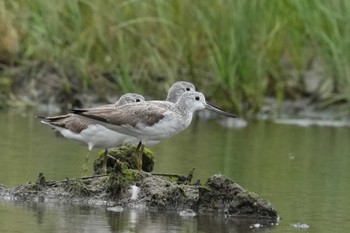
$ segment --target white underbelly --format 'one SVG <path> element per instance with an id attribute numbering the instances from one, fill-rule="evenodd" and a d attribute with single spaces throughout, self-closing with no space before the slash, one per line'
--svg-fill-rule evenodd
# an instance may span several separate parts
<path id="1" fill-rule="evenodd" d="M 83 144 L 90 145 L 93 147 L 106 148 L 111 148 L 123 144 L 130 136 L 125 135 L 106 128 L 103 126 L 96 124 L 90 124 L 87 128 L 83 130 L 79 133 L 75 133 L 67 129 L 56 127 L 56 128 L 65 138 L 73 140 Z"/>

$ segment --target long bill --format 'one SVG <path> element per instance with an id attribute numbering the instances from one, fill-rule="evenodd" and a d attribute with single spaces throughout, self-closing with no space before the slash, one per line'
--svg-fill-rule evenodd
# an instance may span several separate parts
<path id="1" fill-rule="evenodd" d="M 231 113 L 226 112 L 217 107 L 210 103 L 206 102 L 205 107 L 205 109 L 215 112 L 219 114 L 227 117 L 236 118 L 237 116 Z"/>

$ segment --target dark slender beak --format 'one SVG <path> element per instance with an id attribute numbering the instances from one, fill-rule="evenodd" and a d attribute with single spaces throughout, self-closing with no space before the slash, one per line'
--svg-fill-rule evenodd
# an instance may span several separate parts
<path id="1" fill-rule="evenodd" d="M 206 102 L 205 106 L 206 107 L 204 108 L 217 113 L 227 117 L 236 118 L 237 116 L 235 115 L 224 111 L 219 108 L 208 102 Z"/>

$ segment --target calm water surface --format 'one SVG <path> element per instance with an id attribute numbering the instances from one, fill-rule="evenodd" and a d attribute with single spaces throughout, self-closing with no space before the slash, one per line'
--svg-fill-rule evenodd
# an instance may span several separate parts
<path id="1" fill-rule="evenodd" d="M 250 224 L 262 222 L 255 220 L 225 218 L 212 216 L 182 217 L 175 212 L 157 212 L 128 209 L 120 213 L 109 212 L 103 207 L 92 207 L 76 205 L 66 205 L 50 203 L 0 202 L 0 232 L 182 232 L 271 232 L 275 233 L 290 232 L 347 232 L 350 227 L 350 140 L 350 128 L 310 127 L 309 128 L 260 122 L 253 123 L 242 129 L 225 129 L 216 122 L 196 121 L 186 131 L 154 147 L 156 158 L 155 173 L 174 173 L 187 174 L 192 168 L 196 168 L 195 177 L 203 182 L 208 176 L 218 173 L 224 174 L 237 182 L 245 188 L 272 202 L 282 219 L 278 226 L 250 229 Z M 87 152 L 86 147 L 56 137 L 49 128 L 41 124 L 29 113 L 21 113 L 17 111 L 0 112 L 0 183 L 10 187 L 30 181 L 35 181 L 39 172 L 43 172 L 48 179 L 62 179 L 84 175 L 82 165 Z M 291 224 L 303 223 L 309 225 L 309 229 L 295 229 Z M 90 166 L 98 151 L 94 149 L 90 161 Z"/>

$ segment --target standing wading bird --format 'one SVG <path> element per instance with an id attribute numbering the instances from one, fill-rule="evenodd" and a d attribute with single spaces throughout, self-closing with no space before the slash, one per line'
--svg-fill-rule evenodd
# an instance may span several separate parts
<path id="1" fill-rule="evenodd" d="M 84 170 L 88 170 L 86 166 L 90 155 L 91 150 L 95 147 L 101 148 L 105 148 L 105 153 L 107 156 L 107 150 L 114 147 L 122 144 L 131 137 L 130 136 L 116 132 L 105 127 L 101 125 L 95 123 L 90 120 L 78 116 L 73 114 L 67 114 L 63 115 L 47 117 L 43 117 L 37 116 L 41 119 L 41 123 L 46 124 L 50 126 L 59 132 L 63 136 L 68 139 L 70 139 L 82 144 L 87 144 L 89 152 L 86 157 L 83 167 Z M 112 110 L 117 107 L 126 104 L 131 103 L 135 103 L 144 101 L 144 97 L 140 95 L 132 93 L 122 95 L 119 100 L 114 104 L 104 105 L 93 108 L 88 108 L 91 110 Z"/>
<path id="2" fill-rule="evenodd" d="M 169 106 L 165 102 L 169 102 L 176 103 L 182 95 L 184 93 L 190 91 L 196 91 L 194 84 L 184 81 L 177 81 L 169 88 L 166 100 L 164 101 L 158 101 L 154 100 L 151 102 L 157 102 L 165 107 Z M 149 140 L 141 142 L 138 142 L 136 138 L 132 137 L 128 142 L 134 143 L 134 144 L 138 143 L 138 147 L 136 148 L 143 150 L 144 145 L 145 146 L 152 146 L 157 144 L 161 141 L 153 140 Z M 165 104 L 163 105 L 164 102 Z"/>
<path id="3" fill-rule="evenodd" d="M 155 102 L 159 102 L 159 104 L 170 102 L 174 103 L 177 102 L 184 92 L 192 91 L 196 91 L 194 84 L 184 81 L 177 81 L 169 88 L 166 100 L 164 101 L 152 101 Z M 144 146 L 152 146 L 157 144 L 161 141 L 159 140 L 152 140 L 142 141 L 144 142 L 139 141 L 134 137 L 127 136 L 127 138 L 124 142 L 128 143 L 137 144 L 137 146 L 133 156 L 132 155 L 131 161 L 135 167 L 137 167 L 140 171 L 142 168 L 142 155 L 144 150 Z M 97 112 L 102 115 L 105 111 L 109 112 L 111 110 L 107 104 L 107 109 L 103 106 L 95 108 L 81 109 L 79 110 L 85 111 L 90 113 Z M 105 150 L 105 154 L 107 155 L 107 150 Z M 99 133 L 103 135 L 103 131 Z M 167 107 L 167 104 L 165 104 L 164 107 Z M 109 136 L 110 134 L 106 134 L 104 135 Z"/>
<path id="4" fill-rule="evenodd" d="M 206 102 L 204 95 L 201 92 L 189 91 L 183 93 L 176 103 L 174 103 L 167 101 L 147 101 L 140 103 L 132 103 L 117 107 L 113 110 L 95 111 L 87 111 L 79 109 L 72 110 L 73 113 L 91 120 L 98 124 L 102 125 L 111 130 L 134 137 L 140 142 L 134 154 L 138 163 L 139 170 L 143 164 L 141 158 L 143 151 L 142 143 L 151 141 L 152 142 L 158 142 L 166 139 L 185 130 L 190 124 L 195 111 L 203 109 L 207 109 L 228 117 L 236 117 L 235 115 L 223 111 Z"/>
<path id="5" fill-rule="evenodd" d="M 42 119 L 42 123 L 49 125 L 58 131 L 66 138 L 79 142 L 79 143 L 88 145 L 89 152 L 86 157 L 83 167 L 86 171 L 86 165 L 91 151 L 94 147 L 103 148 L 105 149 L 105 155 L 108 155 L 106 150 L 122 144 L 125 142 L 138 143 L 137 139 L 124 134 L 121 134 L 106 128 L 87 119 L 73 114 L 67 114 L 65 115 L 46 117 L 37 117 Z M 123 105 L 127 103 L 131 103 L 144 101 L 143 96 L 130 93 L 124 95 L 114 104 L 103 105 L 98 107 L 83 109 L 86 111 L 97 111 L 101 112 L 106 110 L 108 111 L 113 109 L 117 106 Z M 195 91 L 195 86 L 191 83 L 183 81 L 178 81 L 172 85 L 168 92 L 166 101 L 176 102 L 183 93 L 187 91 Z M 148 141 L 145 145 L 155 145 L 160 141 Z M 141 145 L 139 144 L 137 151 L 141 150 Z"/>

